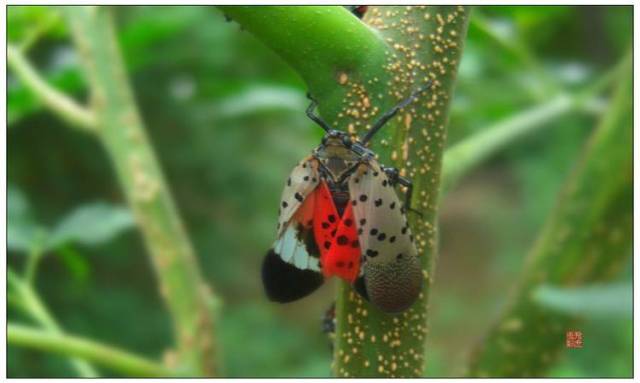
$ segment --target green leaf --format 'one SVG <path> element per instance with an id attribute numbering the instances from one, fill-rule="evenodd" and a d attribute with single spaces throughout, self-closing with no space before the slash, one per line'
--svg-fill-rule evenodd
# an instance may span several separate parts
<path id="1" fill-rule="evenodd" d="M 206 108 L 214 110 L 210 114 L 223 118 L 231 118 L 249 115 L 253 113 L 267 112 L 277 110 L 289 110 L 297 112 L 306 107 L 308 103 L 307 98 L 299 90 L 289 87 L 265 86 L 253 86 L 219 102 L 216 106 L 206 105 Z"/>
<path id="2" fill-rule="evenodd" d="M 85 256 L 77 251 L 71 246 L 68 245 L 59 247 L 56 252 L 64 265 L 76 281 L 87 282 L 91 269 L 89 262 Z"/>
<path id="3" fill-rule="evenodd" d="M 7 192 L 7 224 L 7 241 L 8 249 L 13 251 L 25 253 L 32 251 L 37 244 L 46 234 L 46 229 L 37 224 L 34 218 L 28 201 L 20 189 L 13 185 L 9 185 Z"/>
<path id="4" fill-rule="evenodd" d="M 571 288 L 566 288 L 545 284 L 535 289 L 532 296 L 537 303 L 562 313 L 595 318 L 610 317 L 614 316 L 619 317 L 623 316 L 630 317 L 632 312 L 632 287 L 631 283 L 610 283 Z"/>
<path id="5" fill-rule="evenodd" d="M 71 242 L 76 242 L 85 245 L 92 246 L 101 244 L 110 240 L 121 232 L 132 227 L 134 223 L 133 217 L 128 209 L 122 207 L 100 202 L 79 207 L 60 222 L 54 230 L 47 243 L 49 249 L 55 248 L 63 244 Z"/>

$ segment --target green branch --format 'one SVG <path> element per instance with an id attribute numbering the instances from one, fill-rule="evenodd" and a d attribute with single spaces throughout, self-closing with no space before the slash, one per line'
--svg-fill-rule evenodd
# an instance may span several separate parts
<path id="1" fill-rule="evenodd" d="M 16 294 L 14 299 L 7 303 L 20 309 L 40 325 L 44 329 L 53 334 L 62 335 L 64 332 L 55 319 L 48 310 L 30 283 L 27 283 L 23 280 L 10 269 L 7 269 L 7 284 L 10 291 Z M 90 378 L 99 376 L 98 372 L 88 363 L 84 359 L 71 358 L 70 362 L 72 366 L 78 373 L 81 377 Z"/>
<path id="2" fill-rule="evenodd" d="M 557 359 L 564 347 L 564 335 L 567 330 L 575 328 L 577 318 L 541 305 L 535 299 L 535 290 L 542 285 L 573 287 L 609 280 L 615 277 L 628 260 L 631 251 L 633 189 L 632 184 L 632 70 L 630 56 L 626 60 L 609 108 L 590 138 L 574 171 L 566 182 L 551 216 L 544 227 L 530 256 L 520 284 L 512 297 L 511 303 L 476 350 L 471 361 L 469 374 L 473 376 L 542 376 Z"/>
<path id="3" fill-rule="evenodd" d="M 11 345 L 20 346 L 82 358 L 129 376 L 142 377 L 158 377 L 173 376 L 174 372 L 166 367 L 155 362 L 116 348 L 78 337 L 64 334 L 58 334 L 8 322 L 7 329 L 7 342 Z"/>
<path id="4" fill-rule="evenodd" d="M 463 175 L 484 161 L 491 155 L 500 151 L 516 140 L 535 130 L 550 126 L 550 122 L 567 113 L 574 110 L 575 104 L 572 98 L 566 95 L 560 95 L 547 102 L 519 113 L 484 129 L 447 149 L 444 155 L 443 166 L 443 181 L 442 190 L 445 194 Z"/>
<path id="5" fill-rule="evenodd" d="M 65 120 L 72 126 L 87 131 L 94 131 L 96 127 L 96 123 L 95 116 L 88 110 L 84 107 L 79 105 L 72 99 L 65 94 L 57 90 L 47 83 L 37 72 L 24 56 L 20 49 L 8 44 L 7 49 L 7 65 L 20 79 L 24 85 L 28 88 L 53 112 Z"/>
<path id="6" fill-rule="evenodd" d="M 310 93 L 320 101 L 319 109 L 326 120 L 336 122 L 344 105 L 344 99 L 352 89 L 349 85 L 356 84 L 367 84 L 367 89 L 371 92 L 383 92 L 387 78 L 382 69 L 386 62 L 386 56 L 390 50 L 380 35 L 364 24 L 342 6 L 219 6 L 223 13 L 235 21 L 283 58 L 304 79 Z M 384 107 L 389 107 L 393 104 L 385 103 Z"/>
<path id="7" fill-rule="evenodd" d="M 443 162 L 442 194 L 446 193 L 464 175 L 485 161 L 492 155 L 502 150 L 512 143 L 521 139 L 531 133 L 552 126 L 551 122 L 569 113 L 582 111 L 591 112 L 592 105 L 598 101 L 601 93 L 617 80 L 626 68 L 629 58 L 627 54 L 618 64 L 580 91 L 570 94 L 560 94 L 546 102 L 515 114 L 488 127 L 452 146 L 445 151 Z"/>
<path id="8" fill-rule="evenodd" d="M 118 177 L 145 241 L 155 268 L 161 294 L 173 318 L 178 351 L 177 371 L 189 375 L 214 375 L 216 367 L 216 352 L 213 336 L 213 308 L 215 304 L 209 287 L 202 278 L 193 249 L 181 221 L 136 106 L 116 37 L 110 9 L 103 7 L 63 7 L 91 92 L 92 105 L 96 118 L 98 136 L 112 160 Z"/>
<path id="9" fill-rule="evenodd" d="M 424 269 L 425 282 L 422 294 L 412 308 L 398 315 L 389 315 L 381 312 L 364 301 L 344 283 L 337 302 L 337 327 L 334 360 L 336 374 L 340 376 L 370 376 L 407 377 L 423 375 L 425 362 L 425 343 L 428 325 L 428 300 L 434 276 L 437 253 L 437 208 L 442 156 L 445 142 L 449 108 L 468 24 L 469 8 L 457 6 L 428 6 L 386 7 L 370 7 L 364 21 L 378 33 L 391 49 L 382 68 L 388 79 L 382 97 L 393 104 L 429 79 L 434 86 L 419 100 L 401 112 L 385 132 L 376 138 L 373 148 L 379 153 L 381 162 L 399 167 L 401 173 L 411 179 L 414 185 L 414 196 L 411 203 L 424 216 L 408 215 Z"/>
<path id="10" fill-rule="evenodd" d="M 406 312 L 395 316 L 383 313 L 359 297 L 349 285 L 343 283 L 338 296 L 336 310 L 337 324 L 333 370 L 336 375 L 345 377 L 404 376 L 421 376 L 423 372 L 427 323 L 427 300 L 436 254 L 436 217 L 441 158 L 445 141 L 448 110 L 467 26 L 468 9 L 461 7 L 370 7 L 363 24 L 341 7 L 224 7 L 223 11 L 284 58 L 305 80 L 310 91 L 318 100 L 322 116 L 339 129 L 361 133 L 370 127 L 371 122 L 430 79 L 435 84 L 423 97 L 402 111 L 371 143 L 383 164 L 397 166 L 402 174 L 414 179 L 413 205 L 423 212 L 424 220 L 410 219 L 424 266 L 425 288 L 418 302 Z"/>

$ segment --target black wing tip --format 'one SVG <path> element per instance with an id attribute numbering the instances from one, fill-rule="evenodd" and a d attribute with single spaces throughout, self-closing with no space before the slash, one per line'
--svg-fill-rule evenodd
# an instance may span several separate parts
<path id="1" fill-rule="evenodd" d="M 264 289 L 269 300 L 280 303 L 288 303 L 305 297 L 310 294 L 322 285 L 324 281 L 323 275 L 312 270 L 302 270 L 284 261 L 275 253 L 273 249 L 270 249 L 263 260 L 262 269 L 262 277 Z"/>

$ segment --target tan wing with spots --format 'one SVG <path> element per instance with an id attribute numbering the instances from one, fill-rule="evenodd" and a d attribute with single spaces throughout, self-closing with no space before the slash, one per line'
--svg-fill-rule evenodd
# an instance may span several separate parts
<path id="1" fill-rule="evenodd" d="M 361 271 L 364 277 L 367 293 L 371 301 L 382 310 L 388 312 L 397 312 L 405 310 L 417 299 L 422 287 L 422 272 L 416 249 L 403 206 L 384 172 L 376 160 L 372 160 L 360 166 L 349 179 L 350 196 L 359 233 L 359 239 L 363 257 L 363 264 Z"/>
<path id="2" fill-rule="evenodd" d="M 302 161 L 294 168 L 286 182 L 281 198 L 280 203 L 279 215 L 277 227 L 277 238 L 280 238 L 285 231 L 286 227 L 291 219 L 307 197 L 319 184 L 318 167 L 317 160 L 311 156 Z"/>
<path id="3" fill-rule="evenodd" d="M 266 295 L 270 300 L 283 303 L 298 300 L 310 294 L 323 284 L 324 279 L 321 273 L 317 249 L 313 240 L 312 221 L 315 200 L 312 193 L 319 183 L 317 167 L 317 161 L 311 157 L 304 160 L 294 168 L 285 185 L 280 204 L 276 241 L 263 260 L 262 269 L 262 280 Z"/>

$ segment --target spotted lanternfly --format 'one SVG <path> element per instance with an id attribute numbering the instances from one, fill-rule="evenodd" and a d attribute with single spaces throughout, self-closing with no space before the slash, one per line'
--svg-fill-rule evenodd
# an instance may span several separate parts
<path id="1" fill-rule="evenodd" d="M 267 297 L 276 302 L 290 302 L 306 296 L 318 288 L 326 279 L 334 275 L 349 282 L 360 295 L 385 312 L 393 313 L 405 310 L 411 306 L 421 292 L 422 274 L 413 236 L 406 217 L 411 197 L 412 185 L 409 179 L 401 177 L 397 169 L 381 165 L 367 146 L 373 136 L 402 108 L 431 86 L 430 82 L 382 116 L 362 138 L 353 138 L 346 132 L 334 130 L 314 112 L 317 103 L 313 99 L 307 110 L 307 116 L 324 129 L 326 133 L 320 145 L 294 168 L 286 182 L 280 203 L 276 241 L 263 260 L 262 277 Z M 405 204 L 401 203 L 394 189 L 398 184 L 406 187 Z"/>
<path id="2" fill-rule="evenodd" d="M 359 5 L 355 6 L 346 6 L 346 8 L 350 10 L 354 15 L 360 19 L 362 19 L 363 18 L 365 13 L 367 12 L 368 6 L 364 5 Z"/>

